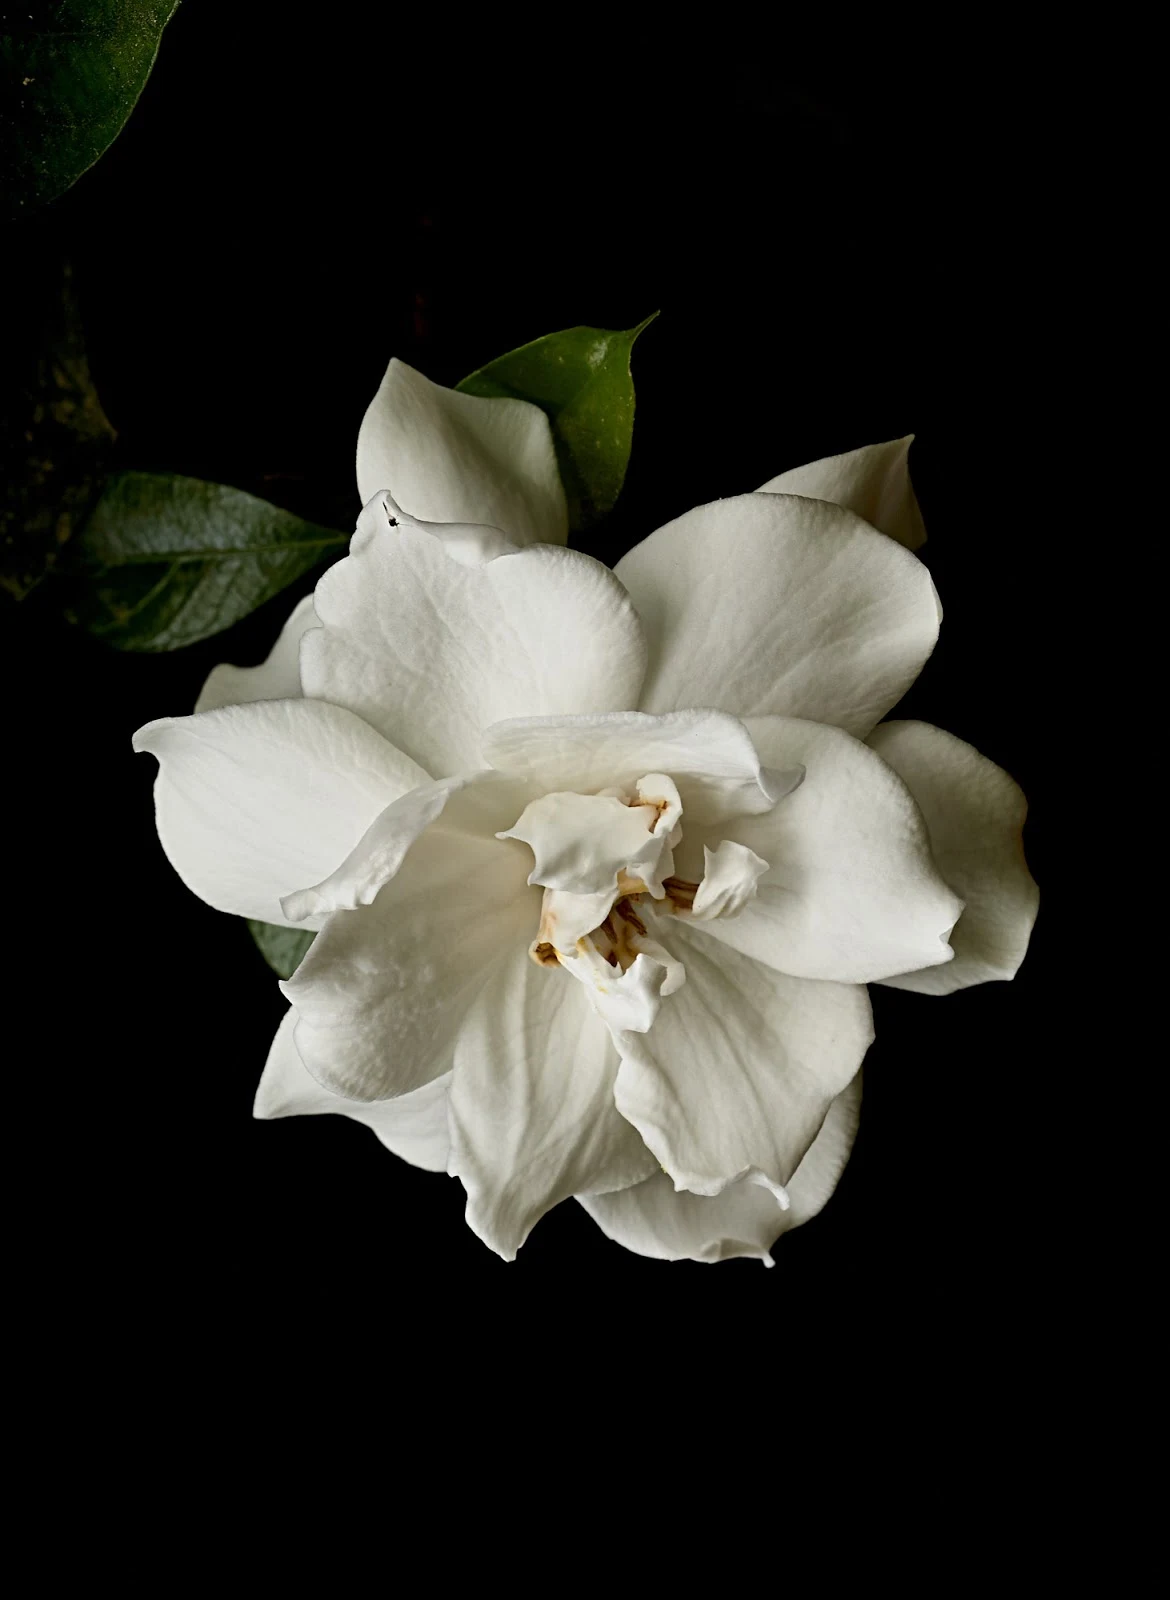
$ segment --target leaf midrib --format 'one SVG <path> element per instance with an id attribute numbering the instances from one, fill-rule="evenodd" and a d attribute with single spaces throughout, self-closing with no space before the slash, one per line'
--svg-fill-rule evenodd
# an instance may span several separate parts
<path id="1" fill-rule="evenodd" d="M 156 553 L 133 554 L 101 561 L 100 566 L 107 571 L 135 564 L 154 565 L 165 563 L 180 565 L 215 559 L 228 559 L 240 556 L 258 555 L 325 548 L 346 542 L 348 535 L 339 534 L 325 539 L 311 540 L 292 540 L 272 545 L 239 547 L 177 552 L 163 550 Z"/>

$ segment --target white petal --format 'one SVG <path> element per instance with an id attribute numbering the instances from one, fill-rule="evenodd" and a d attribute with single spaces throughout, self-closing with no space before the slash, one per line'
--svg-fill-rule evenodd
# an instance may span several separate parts
<path id="1" fill-rule="evenodd" d="M 299 651 L 301 638 L 308 629 L 318 625 L 311 594 L 302 598 L 291 613 L 269 655 L 259 666 L 246 669 L 223 663 L 214 667 L 205 682 L 195 706 L 196 712 L 265 700 L 296 698 L 300 696 Z"/>
<path id="2" fill-rule="evenodd" d="M 384 495 L 364 508 L 348 557 L 330 568 L 316 587 L 315 604 L 322 626 L 309 632 L 302 643 L 301 670 L 305 693 L 355 711 L 439 777 L 482 767 L 481 731 L 500 718 L 520 715 L 627 709 L 636 702 L 644 670 L 645 648 L 638 619 L 621 585 L 599 562 L 576 552 L 544 546 L 486 558 L 474 565 L 467 530 L 452 544 L 388 509 Z"/>
<path id="3" fill-rule="evenodd" d="M 905 785 L 865 745 L 836 729 L 787 718 L 750 719 L 749 728 L 763 760 L 804 763 L 805 782 L 766 816 L 732 820 L 723 830 L 770 863 L 753 899 L 736 916 L 694 924 L 695 930 L 792 976 L 858 984 L 952 959 L 948 938 L 963 904 L 942 876 L 932 856 L 925 821 Z M 678 871 L 688 877 L 686 853 L 704 837 L 687 835 Z"/>
<path id="4" fill-rule="evenodd" d="M 651 1028 L 663 1000 L 682 986 L 686 978 L 685 967 L 657 941 L 630 928 L 627 935 L 634 960 L 624 969 L 610 964 L 599 949 L 595 938 L 583 939 L 572 954 L 559 953 L 560 964 L 570 976 L 582 983 L 590 1003 L 618 1043 L 624 1032 L 646 1033 Z"/>
<path id="5" fill-rule="evenodd" d="M 718 1195 L 708 1196 L 676 1191 L 670 1178 L 662 1171 L 642 1183 L 612 1194 L 577 1198 L 606 1236 L 634 1253 L 657 1259 L 714 1262 L 748 1256 L 774 1266 L 769 1249 L 782 1230 L 786 1212 L 773 1192 L 747 1179 L 731 1183 Z"/>
<path id="6" fill-rule="evenodd" d="M 847 510 L 824 502 L 773 493 L 739 496 L 697 508 L 653 534 L 620 560 L 614 570 L 634 599 L 651 650 L 641 708 L 659 713 L 690 706 L 713 706 L 741 717 L 774 713 L 834 724 L 863 737 L 912 684 L 936 643 L 941 610 L 928 571 L 915 557 Z"/>
<path id="7" fill-rule="evenodd" d="M 658 1012 L 664 986 L 671 970 L 667 965 L 645 954 L 639 954 L 631 966 L 623 971 L 611 967 L 597 952 L 582 952 L 571 959 L 562 958 L 562 964 L 571 977 L 581 977 L 578 968 L 588 964 L 591 970 L 586 980 L 586 992 L 595 1010 L 612 1034 L 629 1031 L 643 1033 L 649 1030 Z"/>
<path id="8" fill-rule="evenodd" d="M 565 717 L 512 718 L 487 729 L 483 739 L 484 758 L 497 769 L 531 777 L 543 791 L 597 792 L 610 786 L 629 791 L 648 771 L 669 775 L 678 787 L 687 829 L 713 824 L 726 817 L 768 810 L 801 781 L 801 771 L 765 771 L 743 723 L 718 711 L 688 710 L 661 716 L 633 712 Z"/>
<path id="9" fill-rule="evenodd" d="M 859 1127 L 864 1075 L 860 1070 L 844 1091 L 835 1099 L 817 1136 L 804 1157 L 788 1188 L 790 1206 L 785 1215 L 783 1226 L 785 1232 L 805 1223 L 820 1213 L 834 1193 L 850 1157 Z"/>
<path id="10" fill-rule="evenodd" d="M 531 847 L 536 862 L 528 882 L 581 895 L 596 895 L 616 885 L 618 873 L 653 843 L 648 807 L 630 807 L 612 796 L 555 791 L 531 802 L 509 830 L 499 836 L 520 840 Z"/>
<path id="11" fill-rule="evenodd" d="M 578 894 L 554 889 L 546 890 L 543 896 L 540 923 L 534 946 L 549 944 L 556 951 L 571 957 L 576 953 L 578 941 L 597 930 L 609 914 L 616 897 L 616 890 L 611 886 L 595 894 Z"/>
<path id="12" fill-rule="evenodd" d="M 330 916 L 294 976 L 281 987 L 298 1012 L 297 1047 L 310 1074 L 331 1091 L 356 1100 L 384 1100 L 419 1088 L 452 1069 L 456 1039 L 500 962 L 516 951 L 524 960 L 540 915 L 540 892 L 525 883 L 531 856 L 521 845 L 432 826 L 413 845 L 396 875 L 383 887 L 371 905 Z"/>
<path id="13" fill-rule="evenodd" d="M 155 789 L 156 825 L 165 853 L 187 886 L 215 908 L 280 925 L 291 925 L 281 911 L 281 896 L 328 873 L 347 854 L 386 805 L 428 778 L 425 772 L 356 716 L 336 706 L 305 700 L 267 701 L 152 722 L 134 734 L 134 749 L 153 753 L 161 763 Z"/>
<path id="14" fill-rule="evenodd" d="M 678 1192 L 663 1172 L 641 1184 L 610 1194 L 577 1198 L 607 1236 L 637 1254 L 658 1259 L 715 1262 L 740 1257 L 760 1258 L 769 1266 L 774 1264 L 768 1251 L 780 1234 L 812 1218 L 829 1199 L 845 1167 L 858 1127 L 862 1074 L 858 1073 L 850 1085 L 834 1100 L 820 1130 L 787 1187 L 791 1206 L 784 1211 L 771 1191 L 744 1179 L 732 1184 L 716 1197 Z"/>
<path id="15" fill-rule="evenodd" d="M 721 840 L 714 851 L 704 844 L 704 874 L 693 901 L 690 914 L 694 920 L 708 921 L 739 914 L 756 896 L 760 876 L 768 871 L 769 863 L 747 847 L 730 840 Z"/>
<path id="16" fill-rule="evenodd" d="M 298 1115 L 337 1113 L 369 1126 L 388 1149 L 411 1164 L 435 1172 L 446 1172 L 450 1146 L 447 1123 L 447 1097 L 451 1079 L 449 1073 L 404 1096 L 389 1101 L 366 1103 L 343 1099 L 320 1086 L 303 1065 L 293 1037 L 298 1014 L 290 1007 L 275 1036 L 255 1098 L 254 1116 L 260 1119 L 274 1119 Z"/>
<path id="17" fill-rule="evenodd" d="M 683 808 L 680 794 L 672 778 L 668 774 L 653 772 L 641 777 L 636 784 L 636 801 L 631 796 L 631 803 L 653 808 L 658 814 L 652 830 L 655 835 L 663 837 L 672 845 L 678 843 L 681 837 L 681 823 Z"/>
<path id="18" fill-rule="evenodd" d="M 913 552 L 925 542 L 926 531 L 909 475 L 908 454 L 914 435 L 825 458 L 785 472 L 764 484 L 759 492 L 791 494 L 832 502 L 850 510 Z"/>
<path id="19" fill-rule="evenodd" d="M 664 897 L 663 880 L 674 872 L 670 842 L 682 811 L 677 789 L 668 775 L 654 774 L 638 782 L 639 803 L 627 804 L 610 794 L 549 793 L 530 802 L 510 829 L 501 831 L 497 837 L 521 840 L 531 848 L 536 861 L 528 882 L 573 896 L 572 903 L 597 901 L 607 892 L 614 899 L 621 879 L 635 880 L 657 898 Z M 605 911 L 583 932 L 597 926 Z"/>
<path id="20" fill-rule="evenodd" d="M 361 517 L 355 532 L 355 540 L 360 534 L 364 539 L 387 528 L 412 530 L 415 534 L 424 534 L 441 546 L 444 556 L 459 565 L 476 568 L 505 555 L 516 555 L 522 547 L 508 538 L 494 525 L 480 523 L 434 522 L 409 516 L 388 492 L 381 492 L 372 503 L 381 506 L 382 516 L 374 515 L 367 519 L 365 529 Z M 354 540 L 351 540 L 351 553 L 354 553 Z"/>
<path id="21" fill-rule="evenodd" d="M 664 938 L 686 968 L 686 984 L 662 1004 L 649 1034 L 623 1034 L 618 1046 L 623 1058 L 616 1085 L 616 1102 L 679 1189 L 712 1196 L 740 1178 L 754 1180 L 781 1197 L 824 1121 L 830 1105 L 852 1079 L 872 1038 L 870 1007 L 865 987 L 788 978 L 707 938 L 678 918 Z M 661 927 L 670 919 L 652 918 Z"/>
<path id="22" fill-rule="evenodd" d="M 1025 956 L 1040 894 L 1025 861 L 1021 836 L 1027 808 L 1024 794 L 1009 775 L 969 745 L 936 727 L 915 721 L 881 724 L 867 741 L 904 781 L 925 815 L 935 860 L 944 878 L 965 901 L 965 908 L 950 938 L 956 956 L 945 968 L 906 972 L 887 981 L 894 987 L 941 995 L 983 981 L 1011 979 Z"/>
<path id="23" fill-rule="evenodd" d="M 422 784 L 390 804 L 372 823 L 344 861 L 322 882 L 282 897 L 282 911 L 291 921 L 300 923 L 341 910 L 350 910 L 370 904 L 383 886 L 397 873 L 408 851 L 424 829 L 433 824 L 446 831 L 468 832 L 481 838 L 499 835 L 498 824 L 528 802 L 533 785 L 490 770 Z"/>
<path id="24" fill-rule="evenodd" d="M 357 480 L 362 503 L 386 489 L 409 515 L 426 521 L 484 523 L 500 528 L 519 546 L 539 542 L 564 545 L 568 533 L 567 510 L 548 418 L 540 408 L 519 399 L 474 397 L 434 384 L 401 361 L 393 359 L 362 422 L 357 446 Z"/>
<path id="25" fill-rule="evenodd" d="M 656 1169 L 653 1158 L 613 1105 L 613 1085 L 618 1061 L 605 1026 L 590 1008 L 583 987 L 557 968 L 538 968 L 520 946 L 498 964 L 491 983 L 482 986 L 474 1010 L 458 1039 L 450 1101 L 452 1144 L 451 1171 L 462 1179 L 467 1193 L 467 1221 L 479 1237 L 505 1259 L 512 1260 L 536 1221 L 554 1205 L 576 1193 L 607 1191 L 641 1181 Z"/>

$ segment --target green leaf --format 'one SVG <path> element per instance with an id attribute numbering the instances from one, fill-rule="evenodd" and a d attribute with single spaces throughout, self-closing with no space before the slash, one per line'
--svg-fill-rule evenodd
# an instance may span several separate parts
<path id="1" fill-rule="evenodd" d="M 18 216 L 61 195 L 100 157 L 122 129 L 146 83 L 155 60 L 163 29 L 177 8 L 177 0 L 29 0 L 6 10 L 4 35 L 0 39 L 0 100 L 6 108 L 0 119 L 0 180 L 8 216 Z"/>
<path id="2" fill-rule="evenodd" d="M 77 553 L 70 617 L 118 648 L 139 651 L 169 651 L 210 636 L 235 623 L 326 558 L 344 551 L 349 535 L 312 524 L 234 488 L 175 475 L 125 472 L 113 475 L 74 547 Z"/>
<path id="3" fill-rule="evenodd" d="M 316 935 L 312 930 L 290 929 L 249 919 L 248 927 L 256 944 L 268 965 L 283 979 L 291 979 Z"/>
<path id="4" fill-rule="evenodd" d="M 636 327 L 621 332 L 580 326 L 550 334 L 498 358 L 459 382 L 457 390 L 481 396 L 519 398 L 539 405 L 549 417 L 568 502 L 571 530 L 580 532 L 613 509 L 624 482 L 632 441 L 635 400 L 629 361 L 634 341 L 657 315 L 657 311 Z"/>

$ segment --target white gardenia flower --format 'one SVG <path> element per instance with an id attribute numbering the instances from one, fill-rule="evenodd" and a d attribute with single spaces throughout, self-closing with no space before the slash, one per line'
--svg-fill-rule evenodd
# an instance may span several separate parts
<path id="1" fill-rule="evenodd" d="M 365 1122 L 406 1161 L 462 1179 L 470 1227 L 507 1260 L 550 1207 L 575 1196 L 610 1237 L 647 1256 L 705 1261 L 768 1254 L 780 1233 L 817 1213 L 834 1189 L 857 1130 L 861 1062 L 872 1036 L 867 982 L 939 993 L 1014 973 L 1025 952 L 1037 897 L 1019 845 L 1024 802 L 1012 779 L 957 738 L 920 722 L 880 722 L 917 676 L 937 638 L 941 610 L 928 571 L 911 552 L 924 536 L 906 467 L 907 439 L 786 472 L 757 491 L 699 507 L 653 534 L 610 569 L 564 546 L 567 516 L 548 423 L 537 407 L 446 391 L 395 360 L 364 420 L 357 453 L 363 509 L 349 552 L 295 610 L 268 661 L 256 669 L 216 668 L 192 716 L 153 721 L 134 742 L 158 757 L 157 826 L 165 850 L 184 882 L 214 908 L 319 933 L 284 992 L 289 1001 L 256 1096 L 258 1117 L 337 1111 Z"/>

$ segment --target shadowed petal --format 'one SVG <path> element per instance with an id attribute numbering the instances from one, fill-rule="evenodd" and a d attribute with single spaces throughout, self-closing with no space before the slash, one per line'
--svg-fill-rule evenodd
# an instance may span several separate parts
<path id="1" fill-rule="evenodd" d="M 1024 794 L 1008 774 L 965 742 L 933 726 L 919 722 L 891 722 L 876 728 L 867 743 L 901 776 L 926 817 L 933 855 L 941 873 L 966 905 L 950 937 L 955 959 L 944 967 L 904 972 L 887 980 L 890 986 L 924 993 L 943 994 L 984 981 L 1012 979 L 1024 958 L 1038 907 L 1039 892 L 1024 859 L 1022 832 L 1027 806 Z"/>
<path id="2" fill-rule="evenodd" d="M 711 1197 L 676 1191 L 671 1180 L 662 1172 L 643 1183 L 609 1194 L 577 1198 L 608 1238 L 638 1254 L 659 1259 L 715 1262 L 740 1257 L 758 1258 L 773 1266 L 770 1249 L 780 1235 L 817 1215 L 833 1193 L 848 1160 L 858 1126 L 862 1078 L 861 1072 L 832 1103 L 820 1130 L 787 1186 L 790 1208 L 782 1209 L 775 1195 L 758 1184 L 742 1179 Z"/>
<path id="3" fill-rule="evenodd" d="M 447 1097 L 451 1075 L 441 1076 L 417 1090 L 389 1101 L 361 1102 L 347 1100 L 327 1091 L 308 1073 L 293 1042 L 297 1015 L 292 1007 L 286 1013 L 275 1036 L 256 1095 L 253 1116 L 265 1120 L 301 1115 L 340 1113 L 371 1128 L 385 1147 L 411 1164 L 433 1172 L 446 1172 L 450 1146 L 447 1124 Z"/>
<path id="4" fill-rule="evenodd" d="M 925 542 L 926 530 L 909 475 L 908 454 L 914 435 L 825 458 L 783 473 L 764 484 L 759 492 L 791 494 L 832 502 L 850 510 L 913 552 Z"/>
<path id="5" fill-rule="evenodd" d="M 243 668 L 223 663 L 214 667 L 205 682 L 195 706 L 196 712 L 265 700 L 297 698 L 301 695 L 299 664 L 300 641 L 306 631 L 317 624 L 312 594 L 302 598 L 291 613 L 266 660 L 256 667 Z"/>
<path id="6" fill-rule="evenodd" d="M 496 966 L 505 953 L 518 952 L 524 959 L 540 916 L 540 891 L 526 885 L 530 853 L 517 843 L 431 826 L 410 848 L 398 870 L 370 905 L 330 915 L 293 977 L 281 989 L 299 1012 L 296 1045 L 311 1075 L 333 1092 L 355 1100 L 385 1100 L 411 1091 L 452 1069 L 456 1041 L 483 989 L 493 983 Z"/>

